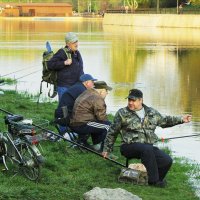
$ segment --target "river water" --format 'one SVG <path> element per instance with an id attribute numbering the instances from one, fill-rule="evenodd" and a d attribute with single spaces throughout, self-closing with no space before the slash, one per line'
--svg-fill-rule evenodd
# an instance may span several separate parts
<path id="1" fill-rule="evenodd" d="M 144 94 L 144 103 L 159 110 L 162 114 L 177 115 L 188 113 L 193 114 L 193 119 L 191 123 L 165 129 L 157 128 L 156 133 L 161 137 L 166 138 L 200 133 L 200 58 L 200 29 L 138 28 L 122 26 L 107 26 L 102 24 L 102 19 L 61 18 L 0 18 L 0 75 L 4 77 L 16 78 L 19 82 L 14 86 L 1 86 L 1 88 L 15 89 L 19 91 L 26 91 L 33 94 L 38 94 L 41 77 L 42 62 L 42 54 L 45 49 L 45 42 L 49 41 L 55 51 L 64 46 L 64 39 L 65 33 L 70 31 L 77 32 L 79 37 L 79 49 L 82 55 L 84 62 L 84 69 L 85 73 L 89 73 L 100 80 L 104 80 L 113 87 L 106 100 L 108 108 L 108 113 L 115 113 L 119 108 L 127 105 L 126 97 L 129 90 L 133 88 L 138 88 L 142 90 Z M 183 156 L 200 163 L 200 137 L 189 137 L 191 138 L 175 139 L 170 141 L 168 145 L 173 150 L 175 155 Z M 47 89 L 43 94 L 42 98 L 48 100 L 46 97 Z"/>

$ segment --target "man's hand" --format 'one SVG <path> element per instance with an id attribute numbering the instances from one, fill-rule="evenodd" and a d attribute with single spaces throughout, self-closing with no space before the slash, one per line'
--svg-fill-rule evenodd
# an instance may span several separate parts
<path id="1" fill-rule="evenodd" d="M 102 156 L 105 158 L 108 158 L 108 152 L 102 152 Z"/>
<path id="2" fill-rule="evenodd" d="M 64 64 L 67 65 L 71 65 L 72 63 L 72 59 L 68 59 L 64 61 Z"/>
<path id="3" fill-rule="evenodd" d="M 184 123 L 189 123 L 191 121 L 192 117 L 192 115 L 186 114 L 188 115 L 184 115 L 182 118 L 182 119 Z"/>

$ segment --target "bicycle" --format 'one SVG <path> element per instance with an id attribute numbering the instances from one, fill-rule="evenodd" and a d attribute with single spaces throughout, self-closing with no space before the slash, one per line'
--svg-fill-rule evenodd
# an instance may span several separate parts
<path id="1" fill-rule="evenodd" d="M 34 135 L 36 134 L 35 128 L 28 120 L 24 120 L 22 116 L 18 115 L 7 115 L 5 118 L 5 123 L 8 128 L 8 132 L 0 133 L 0 155 L 6 171 L 10 170 L 11 171 L 15 172 L 15 175 L 20 172 L 31 181 L 36 181 L 40 178 L 41 170 L 40 172 L 41 165 L 44 161 L 44 157 L 41 154 L 37 146 L 44 137 L 42 134 L 38 135 Z"/>

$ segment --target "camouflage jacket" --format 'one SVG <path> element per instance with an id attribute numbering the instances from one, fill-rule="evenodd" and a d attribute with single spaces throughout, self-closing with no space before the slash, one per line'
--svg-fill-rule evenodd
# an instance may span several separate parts
<path id="1" fill-rule="evenodd" d="M 145 116 L 143 120 L 142 121 L 136 113 L 135 111 L 131 111 L 128 107 L 122 108 L 118 110 L 114 118 L 114 121 L 111 126 L 108 132 L 107 136 L 105 140 L 104 151 L 107 152 L 111 152 L 113 147 L 113 145 L 119 133 L 121 134 L 122 144 L 125 143 L 129 144 L 132 143 L 137 142 L 144 143 L 148 143 L 152 144 L 157 141 L 158 137 L 157 136 L 154 132 L 157 126 L 162 127 L 162 128 L 169 127 L 179 124 L 183 123 L 182 121 L 182 117 L 178 116 L 164 116 L 154 109 L 147 106 L 143 104 L 143 105 L 145 112 Z"/>

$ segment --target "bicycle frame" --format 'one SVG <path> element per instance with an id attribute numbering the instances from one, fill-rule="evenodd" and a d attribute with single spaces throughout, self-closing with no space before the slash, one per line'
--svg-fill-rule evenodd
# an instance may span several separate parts
<path id="1" fill-rule="evenodd" d="M 18 171 L 14 171 L 16 175 L 18 172 L 22 172 L 29 180 L 35 181 L 39 179 L 40 175 L 40 164 L 41 164 L 37 159 L 37 155 L 35 151 L 37 150 L 39 151 L 35 145 L 29 144 L 24 138 L 24 140 L 19 138 L 13 139 L 12 135 L 8 132 L 3 135 L 4 140 L 3 141 L 1 136 L 0 139 L 4 146 L 4 150 L 5 150 L 3 155 L 1 155 L 3 159 L 3 163 L 5 167 L 6 171 L 11 171 L 15 170 L 16 167 Z"/>
<path id="2" fill-rule="evenodd" d="M 1 133 L 0 137 L 0 141 L 3 142 L 4 146 L 4 154 L 2 155 L 3 161 L 4 166 L 7 171 L 12 170 L 17 167 L 17 171 L 21 172 L 29 179 L 33 181 L 35 181 L 39 179 L 40 175 L 40 168 L 41 164 L 45 161 L 39 150 L 36 146 L 35 140 L 35 136 L 32 136 L 35 132 L 32 127 L 33 126 L 24 122 L 23 123 L 21 116 L 17 116 L 13 115 L 14 116 L 7 116 L 5 119 L 5 123 L 7 124 L 8 128 L 8 132 L 4 133 L 4 137 Z M 38 140 L 37 143 L 39 142 Z"/>

